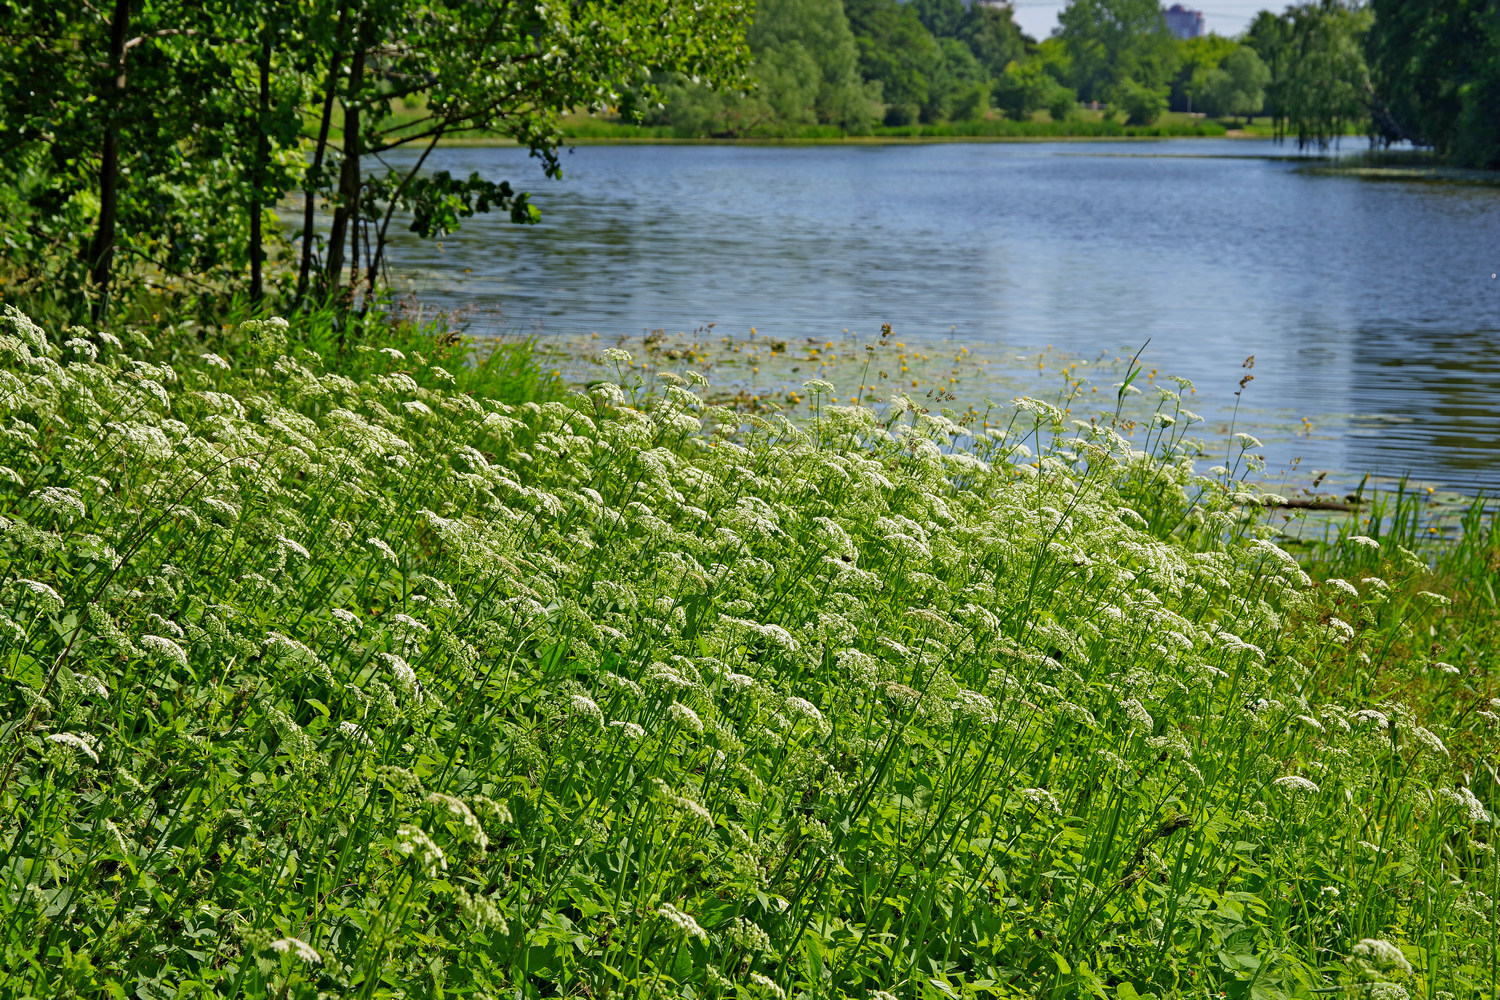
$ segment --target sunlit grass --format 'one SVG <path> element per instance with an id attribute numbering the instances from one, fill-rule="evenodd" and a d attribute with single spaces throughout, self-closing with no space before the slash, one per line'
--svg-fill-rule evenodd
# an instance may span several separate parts
<path id="1" fill-rule="evenodd" d="M 1022 398 L 986 426 L 891 391 L 877 407 L 832 404 L 836 386 L 809 378 L 806 421 L 706 404 L 688 363 L 647 383 L 625 351 L 605 350 L 614 377 L 563 401 L 503 403 L 452 360 L 397 346 L 308 352 L 304 332 L 266 319 L 239 324 L 199 350 L 79 330 L 42 330 L 11 310 L 0 322 L 4 568 L 0 625 L 0 996 L 1173 997 L 1490 996 L 1496 980 L 1495 883 L 1495 525 L 1476 505 L 1456 539 L 1423 531 L 1420 496 L 1331 525 L 1303 561 L 1287 554 L 1273 498 L 1244 483 L 1245 462 L 1199 471 L 1181 398 L 1154 386 L 1160 413 L 1129 440 L 1115 426 L 1128 383 L 1091 419 Z"/>

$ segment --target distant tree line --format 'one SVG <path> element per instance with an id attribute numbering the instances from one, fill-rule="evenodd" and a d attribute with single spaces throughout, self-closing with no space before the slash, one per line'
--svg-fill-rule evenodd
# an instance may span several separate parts
<path id="1" fill-rule="evenodd" d="M 1362 125 L 1380 142 L 1407 140 L 1465 164 L 1500 167 L 1500 4 L 1487 0 L 1316 0 L 1260 13 L 1241 38 L 1209 36 L 1180 41 L 1168 31 L 1159 0 L 1070 0 L 1051 36 L 1040 41 L 1022 33 L 1006 5 L 951 0 L 759 0 L 747 38 L 758 86 L 744 93 L 710 89 L 681 77 L 656 81 L 663 100 L 648 106 L 629 93 L 622 102 L 625 115 L 706 135 L 737 136 L 783 133 L 789 126 L 833 125 L 854 133 L 874 126 L 955 121 L 998 114 L 1025 121 L 1043 109 L 1058 120 L 1095 101 L 1130 124 L 1149 124 L 1168 109 L 1232 117 L 1270 115 L 1277 134 L 1319 147 Z"/>

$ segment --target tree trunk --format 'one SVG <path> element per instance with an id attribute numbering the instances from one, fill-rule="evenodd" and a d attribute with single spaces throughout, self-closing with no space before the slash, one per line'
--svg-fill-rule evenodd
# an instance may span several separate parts
<path id="1" fill-rule="evenodd" d="M 102 324 L 107 317 L 118 212 L 119 150 L 118 118 L 126 86 L 125 47 L 130 15 L 130 0 L 116 0 L 111 25 L 109 66 L 112 77 L 104 96 L 104 124 L 99 181 L 100 207 L 96 231 L 87 252 L 93 286 L 97 296 L 92 309 L 94 323 Z"/>
<path id="2" fill-rule="evenodd" d="M 270 94 L 269 75 L 271 51 L 270 28 L 264 30 L 258 58 L 259 82 L 258 123 L 250 205 L 250 298 L 252 303 L 258 305 L 263 298 L 263 274 L 264 252 L 262 222 L 265 173 L 270 154 L 268 132 L 270 113 Z"/>
<path id="3" fill-rule="evenodd" d="M 324 161 L 337 87 L 338 72 L 344 55 L 349 0 L 343 0 L 340 7 L 336 32 L 335 47 L 330 59 L 328 82 L 322 111 L 319 131 L 312 164 L 306 174 L 304 189 L 304 214 L 302 232 L 302 249 L 296 297 L 300 305 L 308 290 L 313 249 L 315 243 L 313 226 L 317 184 Z"/>
<path id="4" fill-rule="evenodd" d="M 360 119 L 358 97 L 361 89 L 368 39 L 367 21 L 362 26 L 350 66 L 350 82 L 345 101 L 344 132 L 344 154 L 340 177 L 339 194 L 330 231 L 325 274 L 330 284 L 339 282 L 344 265 L 345 245 L 349 235 L 351 217 L 358 213 L 358 201 L 362 181 Z"/>

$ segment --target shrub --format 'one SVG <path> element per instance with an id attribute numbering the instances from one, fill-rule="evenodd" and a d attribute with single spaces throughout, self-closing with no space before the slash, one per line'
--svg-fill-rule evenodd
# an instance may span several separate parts
<path id="1" fill-rule="evenodd" d="M 1153 88 L 1140 84 L 1129 78 L 1125 78 L 1110 91 L 1109 99 L 1112 106 L 1117 106 L 1126 113 L 1126 125 L 1150 125 L 1168 108 L 1169 88 Z"/>

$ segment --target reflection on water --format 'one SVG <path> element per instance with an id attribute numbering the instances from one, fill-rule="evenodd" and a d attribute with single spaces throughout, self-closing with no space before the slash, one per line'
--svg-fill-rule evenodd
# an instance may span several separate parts
<path id="1" fill-rule="evenodd" d="M 440 247 L 403 237 L 394 250 L 394 266 L 429 300 L 500 313 L 505 328 L 554 335 L 597 332 L 605 339 L 650 328 L 687 331 L 714 321 L 718 333 L 748 331 L 794 340 L 836 338 L 846 327 L 870 334 L 889 321 L 908 342 L 938 351 L 956 343 L 998 360 L 1050 346 L 1076 357 L 1123 354 L 1150 338 L 1147 365 L 1194 379 L 1201 392 L 1188 404 L 1222 427 L 1247 354 L 1257 359 L 1237 425 L 1265 437 L 1272 468 L 1300 456 L 1303 468 L 1402 475 L 1466 489 L 1500 490 L 1500 278 L 1500 189 L 1308 176 L 1269 142 L 1182 139 L 1156 143 L 1069 143 L 792 147 L 583 147 L 565 158 L 565 180 L 546 183 L 521 149 L 445 149 L 433 154 L 432 167 L 524 182 L 545 214 L 541 227 L 517 228 L 497 218 L 474 218 Z M 973 400 L 1000 388 L 969 382 L 959 390 Z M 1293 433 L 1304 416 L 1312 422 L 1312 435 Z"/>

